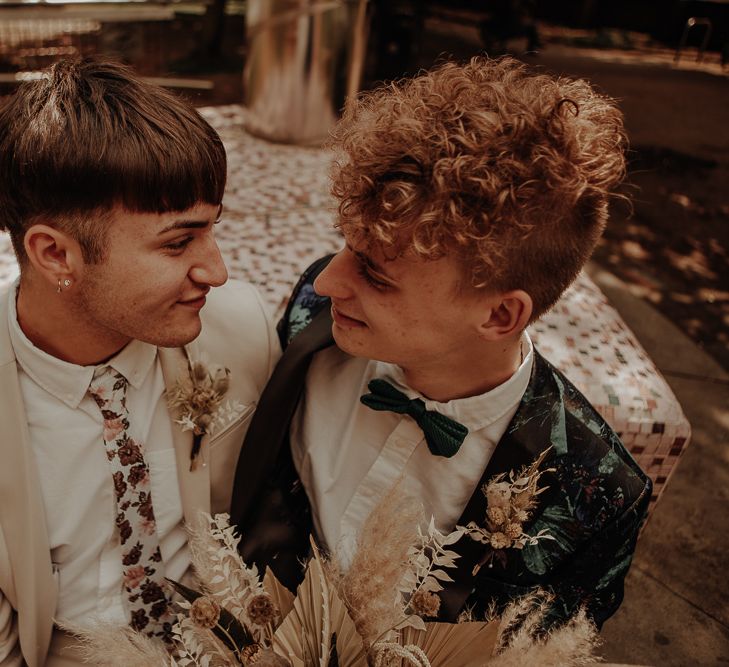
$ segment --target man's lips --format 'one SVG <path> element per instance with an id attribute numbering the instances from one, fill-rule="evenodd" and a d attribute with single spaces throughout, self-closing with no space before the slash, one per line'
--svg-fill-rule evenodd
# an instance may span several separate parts
<path id="1" fill-rule="evenodd" d="M 337 325 L 350 328 L 359 328 L 367 326 L 363 321 L 353 318 L 343 313 L 332 303 L 331 310 L 332 318 Z"/>
<path id="2" fill-rule="evenodd" d="M 206 300 L 206 296 L 209 290 L 205 290 L 202 294 L 178 301 L 178 304 L 194 308 L 202 308 L 205 304 Z"/>

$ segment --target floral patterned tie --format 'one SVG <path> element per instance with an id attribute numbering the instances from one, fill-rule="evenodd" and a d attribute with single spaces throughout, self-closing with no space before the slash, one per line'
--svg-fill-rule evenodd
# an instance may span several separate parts
<path id="1" fill-rule="evenodd" d="M 103 439 L 112 474 L 117 508 L 116 523 L 119 533 L 122 554 L 123 584 L 131 617 L 131 627 L 150 636 L 169 637 L 173 618 L 163 588 L 165 574 L 161 556 L 152 501 L 149 469 L 143 457 L 143 446 L 128 435 L 129 424 L 126 397 L 128 380 L 108 365 L 96 368 L 89 390 L 103 415 Z"/>

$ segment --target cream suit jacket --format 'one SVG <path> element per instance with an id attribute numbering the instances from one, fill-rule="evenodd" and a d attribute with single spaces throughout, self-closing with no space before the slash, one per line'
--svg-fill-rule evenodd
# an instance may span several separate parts
<path id="1" fill-rule="evenodd" d="M 21 654 L 29 667 L 40 667 L 45 664 L 52 633 L 58 588 L 53 572 L 37 468 L 30 445 L 24 406 L 18 379 L 17 367 L 8 333 L 7 300 L 14 289 L 0 293 L 0 648 L 17 626 Z M 280 354 L 278 339 L 256 290 L 247 284 L 231 282 L 223 287 L 212 290 L 201 313 L 203 327 L 200 336 L 184 348 L 159 348 L 159 354 L 166 386 L 171 387 L 179 376 L 187 371 L 187 357 L 225 366 L 231 371 L 228 398 L 239 401 L 245 408 L 239 419 L 210 438 L 203 438 L 201 453 L 208 465 L 190 471 L 191 432 L 184 432 L 173 423 L 174 444 L 184 516 L 187 523 L 195 521 L 200 511 L 228 512 L 233 478 L 240 447 L 259 396 Z"/>

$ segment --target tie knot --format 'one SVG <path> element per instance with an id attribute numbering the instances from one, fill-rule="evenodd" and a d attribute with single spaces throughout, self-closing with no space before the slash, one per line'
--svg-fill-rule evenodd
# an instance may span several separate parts
<path id="1" fill-rule="evenodd" d="M 408 399 L 406 412 L 417 422 L 425 416 L 428 411 L 425 406 L 425 404 L 420 398 Z"/>
<path id="2" fill-rule="evenodd" d="M 125 377 L 109 365 L 96 367 L 89 388 L 89 392 L 100 407 L 106 406 L 113 401 L 122 399 L 125 395 L 128 383 Z"/>

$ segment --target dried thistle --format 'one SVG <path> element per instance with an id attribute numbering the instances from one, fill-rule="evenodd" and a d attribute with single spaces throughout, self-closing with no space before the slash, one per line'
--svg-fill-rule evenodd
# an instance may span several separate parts
<path id="1" fill-rule="evenodd" d="M 239 654 L 240 662 L 244 665 L 252 665 L 256 662 L 258 655 L 261 651 L 261 645 L 256 643 L 248 646 L 242 649 Z"/>
<path id="2" fill-rule="evenodd" d="M 269 595 L 265 593 L 261 593 L 256 595 L 249 600 L 246 611 L 249 619 L 254 625 L 264 626 L 275 621 L 279 615 L 278 610 Z"/>
<path id="3" fill-rule="evenodd" d="M 500 525 L 504 523 L 507 519 L 507 515 L 505 511 L 501 507 L 493 506 L 489 506 L 487 510 L 487 518 L 489 522 L 496 525 Z"/>
<path id="4" fill-rule="evenodd" d="M 415 593 L 410 600 L 410 607 L 414 613 L 423 618 L 431 618 L 436 617 L 440 608 L 441 601 L 439 596 L 432 592 L 420 590 Z"/>
<path id="5" fill-rule="evenodd" d="M 506 548 L 512 545 L 513 540 L 508 537 L 503 533 L 499 532 L 495 532 L 490 535 L 489 542 L 492 549 L 497 550 Z"/>
<path id="6" fill-rule="evenodd" d="M 209 597 L 205 596 L 201 596 L 192 602 L 189 611 L 189 616 L 191 620 L 198 628 L 209 629 L 213 628 L 217 625 L 220 618 L 221 607 L 216 601 Z"/>
<path id="7" fill-rule="evenodd" d="M 517 540 L 521 535 L 523 531 L 522 523 L 518 522 L 511 522 L 506 525 L 505 532 L 506 537 L 511 541 Z"/>

